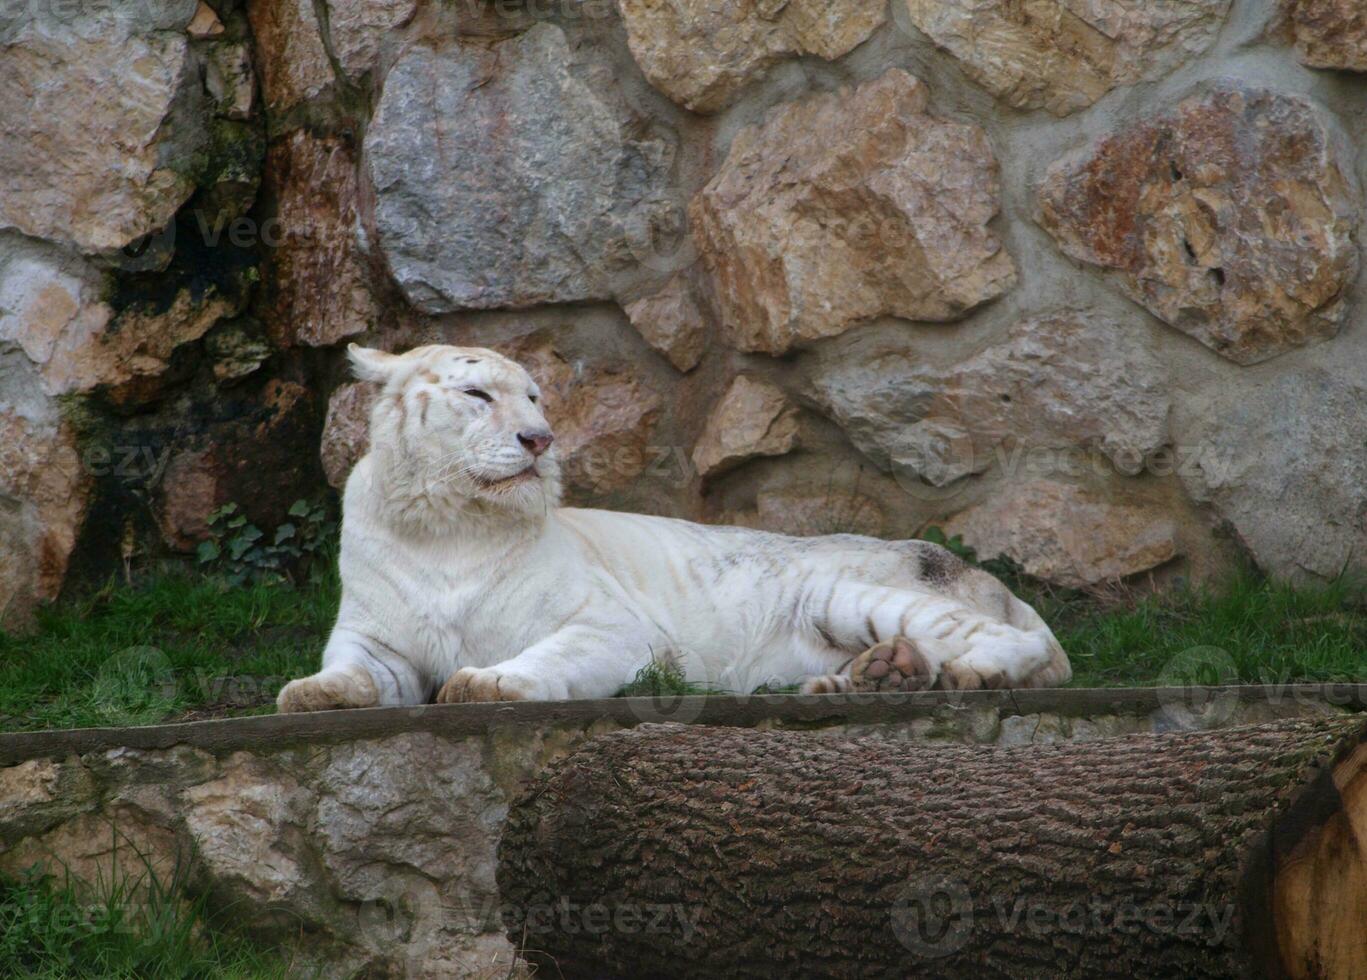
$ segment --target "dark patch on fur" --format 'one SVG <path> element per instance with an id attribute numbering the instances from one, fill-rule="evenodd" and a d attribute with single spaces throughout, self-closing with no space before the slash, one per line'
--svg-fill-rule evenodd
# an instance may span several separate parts
<path id="1" fill-rule="evenodd" d="M 961 577 L 968 566 L 964 561 L 943 547 L 932 545 L 920 550 L 920 577 L 928 583 L 941 588 L 947 586 Z"/>

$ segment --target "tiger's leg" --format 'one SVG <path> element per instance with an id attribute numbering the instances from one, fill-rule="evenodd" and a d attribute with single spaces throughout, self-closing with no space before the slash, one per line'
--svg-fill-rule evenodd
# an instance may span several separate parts
<path id="1" fill-rule="evenodd" d="M 957 600 L 938 595 L 840 580 L 819 584 L 810 589 L 805 608 L 813 629 L 837 649 L 861 651 L 835 674 L 808 681 L 803 691 L 842 690 L 916 690 L 934 686 L 957 689 L 1030 686 L 1032 674 L 1049 664 L 1058 645 L 1046 627 L 1025 631 L 979 613 Z"/>

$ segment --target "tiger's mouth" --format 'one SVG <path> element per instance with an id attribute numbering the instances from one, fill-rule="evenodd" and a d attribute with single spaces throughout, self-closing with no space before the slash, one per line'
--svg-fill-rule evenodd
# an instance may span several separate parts
<path id="1" fill-rule="evenodd" d="M 495 478 L 489 478 L 481 476 L 476 476 L 476 481 L 482 489 L 489 490 L 502 489 L 540 478 L 540 474 L 534 463 L 524 469 L 507 477 Z"/>

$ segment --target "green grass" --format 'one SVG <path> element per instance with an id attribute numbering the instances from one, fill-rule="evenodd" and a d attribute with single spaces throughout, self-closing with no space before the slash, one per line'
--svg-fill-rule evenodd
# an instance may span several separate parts
<path id="1" fill-rule="evenodd" d="M 1367 681 L 1367 587 L 1344 579 L 1321 586 L 1296 587 L 1267 581 L 1249 574 L 1212 589 L 1186 588 L 1126 601 L 1101 602 L 1081 596 L 1030 595 L 1068 652 L 1074 669 L 1073 686 L 1103 686 L 1208 683 L 1281 684 L 1302 681 Z"/>
<path id="2" fill-rule="evenodd" d="M 337 607 L 338 589 L 335 578 L 297 589 L 281 585 L 249 584 L 229 588 L 209 578 L 175 575 L 156 578 L 133 587 L 111 585 L 92 596 L 42 611 L 36 631 L 21 635 L 0 633 L 0 728 L 11 730 L 146 724 L 162 721 L 272 711 L 274 696 L 285 681 L 315 671 Z"/>
<path id="3" fill-rule="evenodd" d="M 228 588 L 205 577 L 165 576 L 132 587 L 111 585 L 92 596 L 43 611 L 36 633 L 0 636 L 0 730 L 140 724 L 267 712 L 284 681 L 315 671 L 338 604 L 336 577 L 298 588 L 259 584 Z M 1182 588 L 1150 596 L 1097 597 L 1043 590 L 1016 579 L 1013 583 L 1049 620 L 1073 660 L 1076 686 L 1140 686 L 1201 681 L 1264 683 L 1367 679 L 1367 588 L 1344 581 L 1318 587 L 1292 588 L 1245 575 L 1217 589 Z M 620 693 L 661 696 L 712 693 L 689 683 L 665 665 L 650 665 Z"/>
<path id="4" fill-rule="evenodd" d="M 0 977 L 42 980 L 198 980 L 271 980 L 296 975 L 274 954 L 214 928 L 206 901 L 186 898 L 178 880 L 162 885 L 143 872 L 79 892 L 70 882 L 34 869 L 18 877 L 0 876 Z"/>

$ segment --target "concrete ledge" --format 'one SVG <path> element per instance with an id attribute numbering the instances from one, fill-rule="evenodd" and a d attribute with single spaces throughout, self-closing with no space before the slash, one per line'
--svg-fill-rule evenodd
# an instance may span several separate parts
<path id="1" fill-rule="evenodd" d="M 214 752 L 277 748 L 295 743 L 329 743 L 422 731 L 446 737 L 483 735 L 501 727 L 574 727 L 606 722 L 619 727 L 665 722 L 736 727 L 814 727 L 891 724 L 962 711 L 994 710 L 1002 717 L 1042 714 L 1084 719 L 1100 715 L 1147 715 L 1157 711 L 1198 714 L 1219 706 L 1326 706 L 1353 711 L 1367 710 L 1367 683 L 1337 683 L 1209 687 L 1053 689 L 892 694 L 702 696 L 420 706 L 250 717 L 153 726 L 0 733 L 0 767 L 35 758 L 52 758 L 119 748 L 166 749 L 182 745 Z M 1175 717 L 1173 727 L 1183 727 Z"/>

